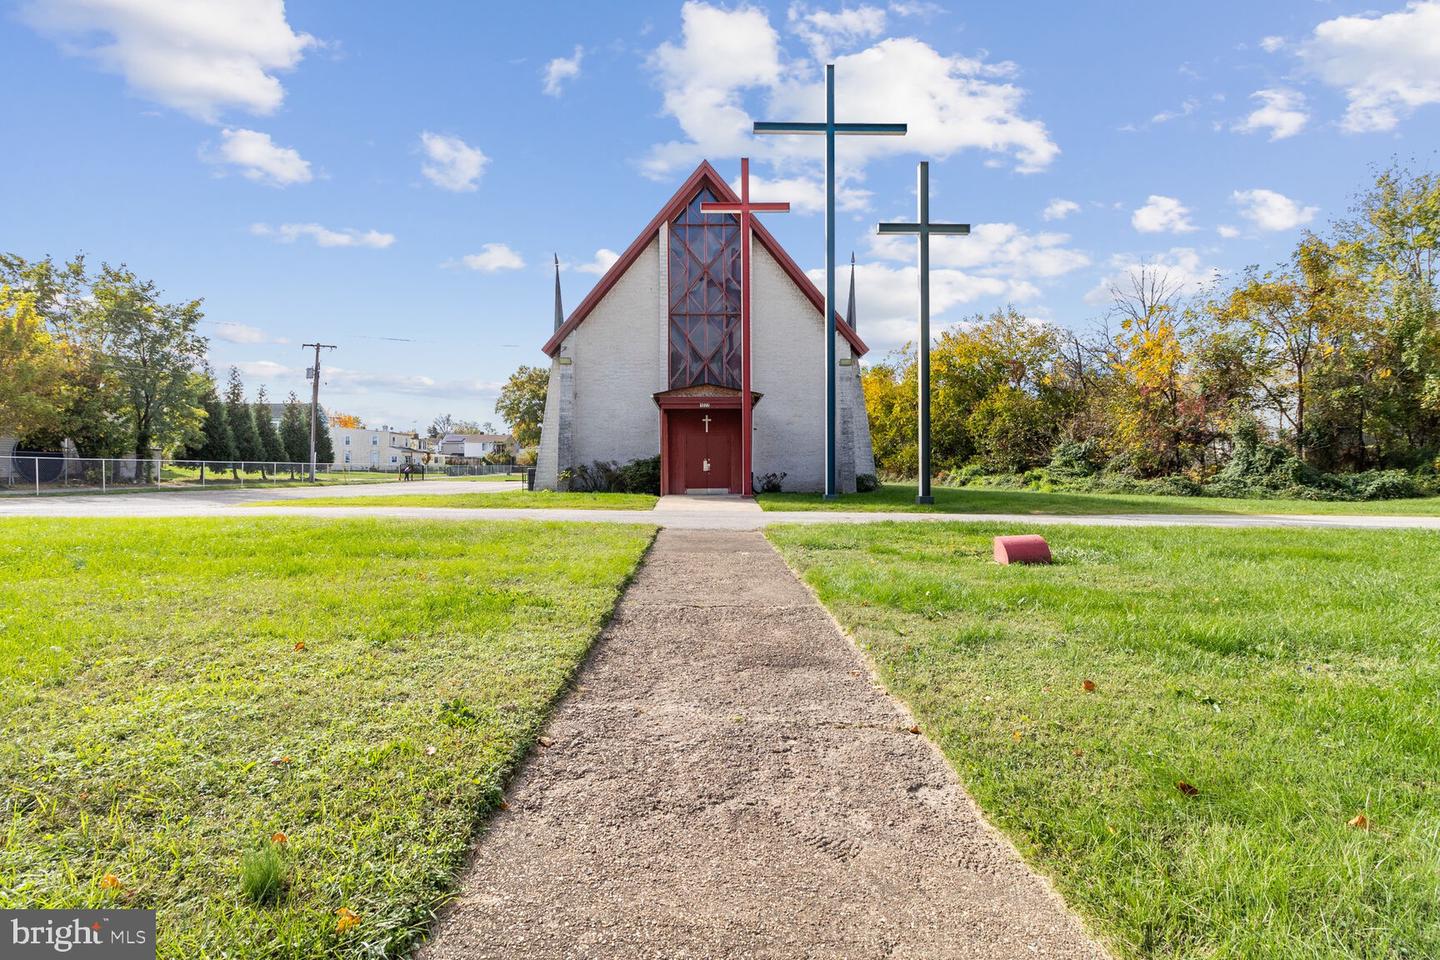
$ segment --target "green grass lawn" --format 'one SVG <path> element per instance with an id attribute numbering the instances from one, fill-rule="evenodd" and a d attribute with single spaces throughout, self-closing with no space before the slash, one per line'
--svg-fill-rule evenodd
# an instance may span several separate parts
<path id="1" fill-rule="evenodd" d="M 654 533 L 648 526 L 466 523 L 254 518 L 248 520 L 0 520 L 0 907 L 137 907 L 158 909 L 162 958 L 371 958 L 402 953 L 450 890 L 478 822 L 500 800 L 502 785 L 590 644 Z M 277 868 L 285 883 L 275 903 L 256 904 L 242 884 L 242 864 L 257 895 Z M 342 908 L 359 917 L 353 928 L 339 931 Z"/>
<path id="2" fill-rule="evenodd" d="M 320 471 L 312 485 L 303 472 L 244 470 L 238 472 L 207 470 L 202 483 L 200 470 L 166 464 L 161 469 L 161 483 L 128 483 L 111 480 L 103 486 L 98 469 L 78 470 L 71 476 L 57 481 L 42 481 L 38 494 L 46 496 L 134 493 L 153 493 L 159 491 L 306 487 L 311 486 L 341 486 L 351 483 L 401 483 L 396 473 L 366 470 L 326 472 Z M 524 479 L 520 473 L 452 476 L 431 471 L 424 479 L 418 476 L 410 482 L 436 481 L 517 482 Z M 22 479 L 0 487 L 0 496 L 36 496 L 36 488 Z"/>
<path id="3" fill-rule="evenodd" d="M 1047 529 L 1058 563 L 1047 567 L 1001 567 L 990 561 L 990 538 L 1010 526 L 881 524 L 771 527 L 768 536 L 872 657 L 887 687 L 911 706 L 924 730 L 944 751 L 984 810 L 1122 957 L 1257 960 L 1440 957 L 1440 539 L 1432 532 L 1081 528 Z M 1363 812 L 1369 830 L 1346 824 Z"/>
<path id="4" fill-rule="evenodd" d="M 322 497 L 254 502 L 246 506 L 297 506 L 360 507 L 364 506 L 484 508 L 552 508 L 618 510 L 651 510 L 659 498 L 648 494 L 631 494 L 506 490 L 492 493 L 436 494 L 407 494 L 402 497 L 381 495 L 372 496 Z"/>
<path id="5" fill-rule="evenodd" d="M 1440 497 L 1414 499 L 1356 502 L 1214 498 L 1086 493 L 1046 493 L 1024 490 L 933 487 L 934 505 L 915 505 L 916 488 L 913 484 L 883 484 L 878 491 L 843 496 L 828 502 L 818 494 L 759 494 L 756 499 L 764 510 L 821 510 L 971 513 L 1017 513 L 1079 515 L 1123 513 L 1248 514 L 1399 515 L 1440 516 Z"/>

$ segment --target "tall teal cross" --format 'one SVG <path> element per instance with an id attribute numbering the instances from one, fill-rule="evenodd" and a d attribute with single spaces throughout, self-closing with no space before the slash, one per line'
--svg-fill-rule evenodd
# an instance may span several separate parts
<path id="1" fill-rule="evenodd" d="M 834 65 L 826 65 L 826 119 L 822 122 L 792 122 L 758 121 L 754 123 L 754 134 L 788 134 L 825 135 L 826 241 L 825 331 L 826 393 L 825 499 L 836 499 L 836 380 L 835 233 L 835 139 L 837 135 L 903 135 L 908 131 L 905 123 L 836 123 L 835 114 Z"/>
<path id="2" fill-rule="evenodd" d="M 919 328 L 919 354 L 917 359 L 918 387 L 918 455 L 919 480 L 916 501 L 922 504 L 934 503 L 931 491 L 930 432 L 930 286 L 929 266 L 930 240 L 931 235 L 969 235 L 969 224 L 932 223 L 929 217 L 929 190 L 928 161 L 920 161 L 917 172 L 917 222 L 891 222 L 878 224 L 878 234 L 883 235 L 913 235 L 918 237 Z"/>

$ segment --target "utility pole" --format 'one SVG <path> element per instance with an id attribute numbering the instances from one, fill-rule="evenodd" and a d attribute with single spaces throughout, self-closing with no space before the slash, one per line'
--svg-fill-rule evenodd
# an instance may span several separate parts
<path id="1" fill-rule="evenodd" d="M 310 410 L 310 443 L 309 482 L 315 482 L 318 402 L 320 375 L 320 349 L 336 349 L 336 345 L 329 345 L 317 342 L 303 344 L 301 348 L 313 348 L 315 352 L 314 366 L 311 370 L 312 382 L 312 400 Z"/>

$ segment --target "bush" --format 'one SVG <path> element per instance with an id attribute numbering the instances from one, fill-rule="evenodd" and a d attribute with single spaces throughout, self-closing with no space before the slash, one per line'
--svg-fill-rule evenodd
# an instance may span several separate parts
<path id="1" fill-rule="evenodd" d="M 1236 430 L 1231 458 L 1212 480 L 1211 486 L 1217 489 L 1238 491 L 1227 495 L 1245 496 L 1254 491 L 1276 491 L 1297 487 L 1334 488 L 1335 484 L 1317 470 L 1302 461 L 1286 448 L 1266 443 L 1261 439 L 1258 425 L 1253 420 L 1242 423 Z"/>
<path id="2" fill-rule="evenodd" d="M 752 488 L 759 493 L 778 493 L 782 491 L 782 485 L 787 473 L 769 473 L 762 475 L 757 479 L 752 480 Z"/>
<path id="3" fill-rule="evenodd" d="M 941 473 L 938 479 L 940 485 L 950 487 L 964 487 L 982 480 L 987 477 L 987 472 L 983 464 L 971 463 L 959 468 Z"/>
<path id="4" fill-rule="evenodd" d="M 578 465 L 570 473 L 568 489 L 577 492 L 649 493 L 658 495 L 660 488 L 660 459 L 658 455 L 653 457 L 633 460 L 622 467 L 615 461 L 594 461 L 590 466 Z"/>
<path id="5" fill-rule="evenodd" d="M 1131 453 L 1127 451 L 1123 451 L 1107 459 L 1102 472 L 1109 476 L 1139 478 L 1143 472 Z"/>
<path id="6" fill-rule="evenodd" d="M 1373 471 L 1366 474 L 1358 474 L 1353 478 L 1357 495 L 1363 500 L 1377 500 L 1411 498 L 1423 495 L 1424 491 L 1414 478 L 1402 471 L 1395 470 Z"/>
<path id="7" fill-rule="evenodd" d="M 1054 448 L 1048 470 L 1051 476 L 1057 478 L 1078 478 L 1094 476 L 1100 472 L 1100 452 L 1094 439 L 1081 442 L 1073 441 L 1062 442 Z"/>
<path id="8" fill-rule="evenodd" d="M 633 460 L 620 468 L 617 474 L 615 492 L 644 493 L 658 495 L 660 491 L 660 457 L 657 455 L 653 457 Z"/>
<path id="9" fill-rule="evenodd" d="M 579 463 L 573 469 L 568 489 L 577 492 L 610 492 L 613 488 L 620 469 L 616 461 L 602 461 L 596 460 L 589 467 Z"/>

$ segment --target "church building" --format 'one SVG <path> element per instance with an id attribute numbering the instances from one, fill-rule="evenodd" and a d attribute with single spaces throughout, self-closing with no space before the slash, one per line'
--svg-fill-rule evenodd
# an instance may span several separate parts
<path id="1" fill-rule="evenodd" d="M 556 329 L 542 350 L 552 359 L 537 465 L 536 488 L 564 490 L 575 467 L 661 456 L 661 493 L 742 493 L 741 394 L 741 228 L 737 215 L 701 212 L 701 203 L 739 199 L 710 163 L 703 161 L 567 318 L 562 318 L 557 274 Z M 786 491 L 820 491 L 824 489 L 826 400 L 823 295 L 759 221 L 754 221 L 751 257 L 751 323 L 752 471 L 757 491 L 770 476 Z M 868 350 L 854 329 L 852 276 L 849 320 L 837 317 L 837 484 L 841 492 L 854 492 L 857 477 L 875 473 L 858 360 Z"/>

